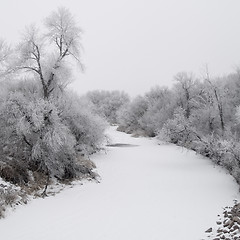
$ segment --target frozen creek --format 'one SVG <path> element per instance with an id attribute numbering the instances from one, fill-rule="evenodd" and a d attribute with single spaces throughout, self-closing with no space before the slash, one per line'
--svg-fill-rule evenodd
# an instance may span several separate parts
<path id="1" fill-rule="evenodd" d="M 139 138 L 134 138 L 124 133 L 117 132 L 115 127 L 111 127 L 108 131 L 110 142 L 106 148 L 106 152 L 98 153 L 91 158 L 97 164 L 97 170 L 101 177 L 100 183 L 86 182 L 82 185 L 76 185 L 63 191 L 54 197 L 34 200 L 25 206 L 21 206 L 14 212 L 9 215 L 6 219 L 0 220 L 0 233 L 1 239 L 8 240 L 76 240 L 81 239 L 94 240 L 199 240 L 205 237 L 205 230 L 214 225 L 217 219 L 217 215 L 221 213 L 225 206 L 232 206 L 234 198 L 239 200 L 238 186 L 231 177 L 222 169 L 213 165 L 209 160 L 201 157 L 192 152 L 173 145 L 159 144 L 155 139 Z"/>

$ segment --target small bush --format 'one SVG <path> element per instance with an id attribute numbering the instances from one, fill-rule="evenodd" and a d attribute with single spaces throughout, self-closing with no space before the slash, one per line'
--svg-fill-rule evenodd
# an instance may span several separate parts
<path id="1" fill-rule="evenodd" d="M 195 147 L 196 143 L 200 138 L 196 131 L 191 125 L 191 121 L 185 117 L 185 112 L 182 108 L 178 108 L 175 112 L 174 114 L 174 118 L 173 119 L 169 119 L 163 126 L 163 128 L 159 131 L 158 136 L 159 139 L 162 140 L 169 142 L 192 149 Z"/>
<path id="2" fill-rule="evenodd" d="M 5 217 L 4 212 L 5 214 L 6 209 L 1 202 L 0 207 L 0 219 Z"/>
<path id="3" fill-rule="evenodd" d="M 140 130 L 144 130 L 141 126 L 140 121 L 146 111 L 148 106 L 145 98 L 138 96 L 140 97 L 135 98 L 132 102 L 123 106 L 119 110 L 117 114 L 117 121 L 119 125 L 119 129 L 121 129 L 127 133 L 135 133 L 135 132 Z"/>
<path id="4" fill-rule="evenodd" d="M 26 195 L 25 193 L 21 191 L 21 189 L 13 185 L 9 184 L 6 185 L 1 183 L 0 186 L 0 218 L 3 218 L 5 215 L 6 209 L 9 207 L 13 208 L 20 203 L 23 203 L 26 199 Z"/>
<path id="5" fill-rule="evenodd" d="M 28 173 L 26 164 L 20 162 L 15 160 L 10 160 L 6 162 L 1 161 L 0 164 L 0 177 L 6 181 L 15 184 L 22 185 L 29 182 L 29 175 Z"/>
<path id="6" fill-rule="evenodd" d="M 84 176 L 91 177 L 89 178 L 96 179 L 99 175 L 93 171 L 96 167 L 95 163 L 88 159 L 88 160 L 80 156 L 78 158 L 78 162 L 79 172 Z"/>
<path id="7" fill-rule="evenodd" d="M 238 183 L 240 183 L 240 143 L 235 140 L 234 138 L 224 139 L 219 137 L 215 135 L 210 135 L 203 138 L 197 142 L 196 147 L 196 152 L 211 159 L 214 163 L 223 167 L 235 178 Z"/>
<path id="8" fill-rule="evenodd" d="M 97 91 L 92 91 L 87 93 L 86 98 L 90 100 L 93 105 L 94 112 L 105 119 L 111 124 L 116 124 L 117 122 L 117 113 L 118 111 L 121 107 L 129 102 L 129 97 L 126 93 L 118 91 L 101 91 L 95 90 Z"/>

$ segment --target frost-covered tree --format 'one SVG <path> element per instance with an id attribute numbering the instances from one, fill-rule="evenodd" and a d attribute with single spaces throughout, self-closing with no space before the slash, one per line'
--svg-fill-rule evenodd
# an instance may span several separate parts
<path id="1" fill-rule="evenodd" d="M 39 97 L 39 92 L 30 95 L 24 81 L 22 83 L 25 87 L 18 86 L 9 88 L 8 93 L 4 101 L 0 103 L 0 147 L 1 151 L 0 170 L 0 175 L 10 181 L 17 183 L 23 183 L 29 181 L 28 171 L 40 172 L 49 178 L 55 177 L 59 179 L 72 179 L 86 172 L 86 168 L 83 169 L 78 160 L 80 155 L 88 155 L 99 149 L 104 138 L 105 123 L 100 117 L 95 115 L 91 109 L 86 105 L 76 96 L 75 97 L 67 92 L 61 95 L 61 98 L 48 100 Z M 5 173 L 1 174 L 1 169 L 6 169 L 6 167 L 18 171 L 23 168 L 18 175 L 22 178 L 14 179 L 15 172 L 9 170 L 7 176 Z"/>
<path id="2" fill-rule="evenodd" d="M 70 57 L 78 62 L 82 68 L 80 57 L 80 51 L 81 29 L 77 27 L 73 18 L 69 11 L 63 8 L 60 8 L 45 20 L 46 30 L 42 35 L 36 27 L 31 27 L 26 30 L 21 43 L 18 45 L 13 57 L 11 56 L 11 66 L 16 78 L 4 84 L 4 89 L 1 93 L 0 102 L 0 176 L 9 181 L 20 184 L 24 184 L 30 180 L 35 180 L 33 173 L 38 172 L 46 181 L 46 188 L 50 179 L 54 177 L 60 180 L 71 179 L 83 174 L 91 174 L 91 166 L 83 166 L 79 158 L 83 155 L 88 155 L 99 149 L 102 141 L 104 137 L 105 123 L 100 117 L 95 115 L 89 105 L 81 102 L 78 97 L 75 97 L 65 89 L 66 86 L 71 79 L 71 70 L 69 66 Z M 20 74 L 24 71 L 24 75 Z"/>
<path id="3" fill-rule="evenodd" d="M 95 152 L 101 148 L 101 144 L 104 139 L 104 133 L 107 123 L 100 116 L 95 113 L 95 108 L 91 104 L 91 103 L 84 98 L 80 98 L 72 93 L 58 99 L 56 103 L 59 110 L 59 115 L 64 123 L 68 127 L 75 138 L 76 142 L 75 149 L 82 154 L 88 155 Z"/>
<path id="4" fill-rule="evenodd" d="M 143 116 L 146 111 L 148 106 L 147 103 L 146 99 L 144 97 L 138 96 L 133 101 L 128 104 L 123 106 L 118 112 L 118 117 L 119 129 L 123 130 L 123 131 L 131 133 L 140 130 L 142 130 L 142 128 L 140 124 L 140 120 Z"/>
<path id="5" fill-rule="evenodd" d="M 2 39 L 0 39 L 0 81 L 3 80 L 6 76 L 6 75 L 10 73 L 11 71 L 9 67 L 9 61 L 11 57 L 12 51 L 9 45 Z"/>
<path id="6" fill-rule="evenodd" d="M 235 95 L 237 87 L 233 92 L 232 86 L 231 88 L 230 85 L 227 80 L 227 78 L 218 78 L 212 79 L 207 68 L 206 73 L 206 75 L 204 83 L 205 88 L 205 92 L 211 100 L 210 102 L 212 111 L 214 114 L 215 121 L 219 123 L 217 127 L 221 130 L 215 132 L 219 132 L 223 137 L 228 128 L 228 123 L 232 121 L 233 121 L 233 117 L 236 113 L 231 110 L 234 110 L 236 106 L 234 108 L 233 103 L 234 95 Z"/>
<path id="7" fill-rule="evenodd" d="M 197 101 L 199 97 L 203 93 L 200 82 L 196 79 L 194 77 L 192 73 L 180 72 L 175 77 L 176 84 L 174 86 L 175 95 L 177 100 L 178 106 L 186 110 L 185 111 L 186 116 L 188 119 L 191 115 L 193 110 L 197 108 L 198 108 Z"/>
<path id="8" fill-rule="evenodd" d="M 59 8 L 58 11 L 54 12 L 45 20 L 46 32 L 41 34 L 39 29 L 34 26 L 30 26 L 26 30 L 22 40 L 17 47 L 17 51 L 18 55 L 15 60 L 13 66 L 15 70 L 24 70 L 33 73 L 38 79 L 41 85 L 44 99 L 48 99 L 53 92 L 59 90 L 61 91 L 69 82 L 71 73 L 69 65 L 66 60 L 71 58 L 77 61 L 83 70 L 83 66 L 81 62 L 81 40 L 82 30 L 77 26 L 71 13 L 66 8 Z"/>
<path id="9" fill-rule="evenodd" d="M 196 127 L 198 130 L 204 134 L 209 134 L 218 133 L 219 123 L 217 116 L 217 111 L 214 104 L 214 100 L 211 92 L 204 82 L 198 85 L 201 90 L 201 94 L 195 97 L 195 107 L 192 109 L 191 114 L 191 118 L 192 122 Z"/>
<path id="10" fill-rule="evenodd" d="M 192 142 L 196 140 L 199 140 L 200 138 L 193 125 L 192 124 L 190 119 L 186 117 L 185 109 L 183 109 L 180 107 L 175 110 L 174 114 L 172 119 L 168 119 L 163 126 L 163 127 L 159 132 L 159 133 L 158 137 L 162 140 L 163 140 L 183 146 L 192 148 Z"/>
<path id="11" fill-rule="evenodd" d="M 144 130 L 148 136 L 155 136 L 159 130 L 163 127 L 163 125 L 173 114 L 173 112 L 176 106 L 176 99 L 172 91 L 171 92 L 168 88 L 162 87 L 163 88 L 158 87 L 154 87 L 150 91 L 146 93 L 145 97 L 148 106 L 146 111 L 139 121 L 141 126 Z"/>
<path id="12" fill-rule="evenodd" d="M 29 102 L 27 98 L 20 92 L 10 93 L 4 104 L 2 104 L 1 111 L 1 123 L 5 129 L 4 133 L 1 131 L 2 146 L 6 153 L 6 159 L 9 155 L 17 161 L 23 161 L 30 167 L 34 166 L 39 170 L 50 176 L 56 176 L 60 178 L 63 177 L 67 170 L 67 166 L 71 165 L 75 156 L 74 150 L 75 140 L 67 126 L 64 125 L 58 115 L 58 111 L 52 103 L 43 99 L 37 99 L 34 101 Z"/>
<path id="13" fill-rule="evenodd" d="M 94 107 L 96 113 L 105 118 L 108 122 L 112 124 L 116 124 L 117 122 L 117 113 L 120 108 L 124 105 L 128 104 L 130 100 L 129 101 L 129 97 L 125 92 L 115 91 L 103 91 L 95 90 L 97 91 L 92 91 L 87 93 L 86 97 L 93 103 Z"/>

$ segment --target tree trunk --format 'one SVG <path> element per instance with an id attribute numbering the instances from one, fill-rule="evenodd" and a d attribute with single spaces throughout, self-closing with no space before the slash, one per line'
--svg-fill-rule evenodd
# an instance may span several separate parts
<path id="1" fill-rule="evenodd" d="M 223 109 L 222 104 L 218 96 L 217 91 L 214 87 L 214 91 L 215 97 L 217 101 L 217 103 L 219 114 L 221 126 L 222 134 L 223 135 L 225 131 L 225 126 L 223 114 Z"/>
<path id="2" fill-rule="evenodd" d="M 47 188 L 48 187 L 50 180 L 50 176 L 48 172 L 47 177 L 46 184 L 43 192 L 42 195 L 43 198 L 47 196 L 47 192 L 46 194 Z"/>

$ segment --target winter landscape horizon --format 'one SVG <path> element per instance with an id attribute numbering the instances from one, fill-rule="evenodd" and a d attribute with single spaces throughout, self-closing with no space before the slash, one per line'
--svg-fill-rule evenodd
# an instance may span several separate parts
<path id="1" fill-rule="evenodd" d="M 34 1 L 26 0 L 20 1 L 12 0 L 3 4 L 0 10 L 0 26 L 2 34 L 0 40 L 0 234 L 4 240 L 77 239 L 82 238 L 92 240 L 144 239 L 217 240 L 240 240 L 240 76 L 239 47 L 240 35 L 237 31 L 240 22 L 239 1 L 211 0 L 130 1 L 87 1 L 66 0 Z"/>

